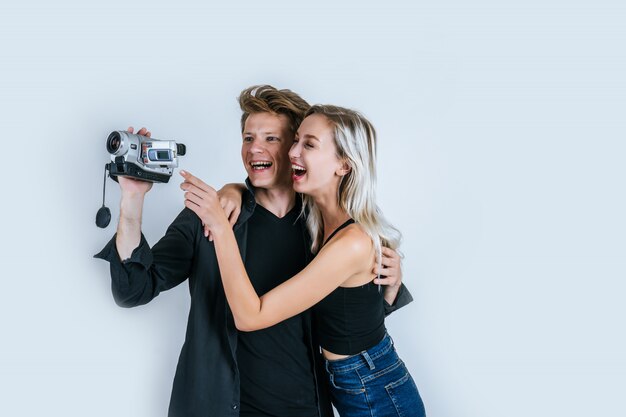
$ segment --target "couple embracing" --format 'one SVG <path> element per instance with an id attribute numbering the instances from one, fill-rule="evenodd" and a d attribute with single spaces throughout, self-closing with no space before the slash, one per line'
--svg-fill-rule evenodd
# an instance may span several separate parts
<path id="1" fill-rule="evenodd" d="M 169 410 L 169 417 L 251 416 L 318 417 L 332 416 L 331 401 L 341 416 L 424 416 L 424 406 L 411 376 L 397 354 L 384 323 L 385 316 L 413 300 L 402 283 L 398 247 L 401 235 L 382 215 L 376 206 L 376 133 L 371 123 L 356 111 L 332 105 L 310 105 L 294 92 L 256 85 L 243 91 L 240 96 L 242 140 L 241 157 L 248 176 L 245 185 L 230 184 L 218 192 L 191 173 L 182 171 L 185 208 L 172 223 L 165 234 L 151 249 L 140 230 L 144 197 L 152 184 L 120 177 L 121 197 L 120 218 L 116 234 L 97 256 L 110 262 L 113 296 L 119 305 L 129 307 L 146 304 L 159 294 L 189 279 L 191 303 L 186 335 L 176 371 Z M 149 137 L 151 133 L 143 127 L 136 133 Z"/>

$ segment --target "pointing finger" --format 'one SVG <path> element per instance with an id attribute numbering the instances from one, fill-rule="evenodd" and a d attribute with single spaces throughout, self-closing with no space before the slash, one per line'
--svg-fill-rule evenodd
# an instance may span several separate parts
<path id="1" fill-rule="evenodd" d="M 182 170 L 181 169 L 180 174 L 180 175 L 184 177 L 186 182 L 188 182 L 194 185 L 202 190 L 206 192 L 207 192 L 213 189 L 211 187 L 198 178 L 194 176 L 190 173 L 186 171 Z"/>

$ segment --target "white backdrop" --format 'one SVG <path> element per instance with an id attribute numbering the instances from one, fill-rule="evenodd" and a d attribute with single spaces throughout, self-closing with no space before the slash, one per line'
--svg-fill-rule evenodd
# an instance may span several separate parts
<path id="1" fill-rule="evenodd" d="M 387 325 L 419 387 L 430 417 L 625 416 L 626 371 L 623 296 L 626 289 L 625 197 L 626 7 L 619 1 L 479 0 L 344 2 L 241 1 L 216 5 L 198 1 L 111 1 L 94 3 L 62 0 L 57 2 L 3 1 L 0 6 L 0 117 L 4 149 L 1 204 L 0 403 L 1 416 L 165 416 L 177 357 L 182 343 L 189 303 L 186 283 L 137 309 L 121 309 L 112 302 L 107 263 L 91 258 L 112 236 L 119 211 L 118 185 L 109 180 L 107 201 L 115 219 L 106 231 L 96 228 L 93 217 L 100 206 L 106 135 L 112 130 L 148 126 L 156 138 L 182 140 L 189 148 L 181 166 L 215 185 L 244 179 L 240 159 L 238 92 L 251 84 L 267 83 L 299 92 L 312 103 L 330 103 L 358 108 L 372 120 L 380 135 L 379 205 L 404 234 L 405 280 L 416 301 L 390 318 Z M 155 186 L 147 198 L 143 230 L 152 245 L 183 206 L 177 175 L 171 184 Z"/>

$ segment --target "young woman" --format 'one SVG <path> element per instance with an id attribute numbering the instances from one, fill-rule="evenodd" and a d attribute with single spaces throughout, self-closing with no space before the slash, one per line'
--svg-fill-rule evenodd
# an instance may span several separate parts
<path id="1" fill-rule="evenodd" d="M 194 211 L 210 230 L 214 241 L 225 292 L 229 302 L 237 328 L 245 332 L 266 328 L 313 307 L 319 339 L 325 358 L 334 404 L 342 417 L 363 416 L 425 416 L 424 407 L 415 383 L 397 354 L 384 324 L 383 294 L 373 280 L 371 266 L 375 258 L 380 263 L 382 246 L 397 249 L 401 234 L 383 218 L 376 205 L 375 194 L 376 171 L 375 167 L 376 135 L 373 126 L 360 114 L 351 110 L 329 105 L 316 105 L 310 109 L 300 126 L 289 154 L 292 165 L 294 190 L 303 195 L 303 211 L 306 215 L 315 258 L 304 270 L 274 289 L 258 297 L 247 275 L 230 225 L 215 191 L 188 173 L 184 173 L 185 205 Z"/>

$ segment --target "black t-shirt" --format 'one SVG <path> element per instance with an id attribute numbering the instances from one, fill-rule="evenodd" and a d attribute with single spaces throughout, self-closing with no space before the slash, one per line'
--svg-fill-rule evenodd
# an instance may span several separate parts
<path id="1" fill-rule="evenodd" d="M 318 415 L 310 348 L 306 345 L 302 315 L 297 315 L 269 328 L 251 332 L 239 332 L 237 347 L 237 358 L 241 381 L 241 417 L 279 416 L 284 417 L 309 417 Z M 302 270 L 306 265 L 306 250 L 301 221 L 297 221 L 300 210 L 299 204 L 281 219 L 277 217 L 262 206 L 258 205 L 248 223 L 248 234 L 245 266 L 256 292 L 260 296 L 279 285 Z"/>

